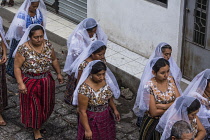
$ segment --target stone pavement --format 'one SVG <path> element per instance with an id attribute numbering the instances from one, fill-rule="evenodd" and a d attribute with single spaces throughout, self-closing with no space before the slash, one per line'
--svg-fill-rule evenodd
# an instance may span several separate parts
<path id="1" fill-rule="evenodd" d="M 56 101 L 54 111 L 48 121 L 42 126 L 47 129 L 47 134 L 43 135 L 47 140 L 58 140 L 56 139 L 65 140 L 75 140 L 77 131 L 77 117 L 75 107 L 70 106 L 63 102 L 63 98 L 66 86 L 65 84 L 60 84 L 60 86 L 56 80 L 56 93 L 55 97 Z M 15 80 L 9 76 L 7 77 L 8 93 L 8 98 L 9 104 L 3 113 L 3 116 L 7 122 L 7 126 L 0 126 L 0 140 L 33 140 L 33 136 L 32 129 L 25 129 L 23 125 L 20 121 L 19 102 L 18 88 Z M 134 140 L 138 139 L 138 127 L 135 125 L 136 119 L 132 111 L 132 109 L 134 102 L 133 94 L 129 91 L 123 90 L 122 97 L 116 101 L 117 107 L 120 113 L 122 118 L 120 122 L 116 124 L 117 130 L 117 140 Z M 54 49 L 55 47 L 56 54 L 58 58 L 62 69 L 63 67 L 65 58 L 65 54 L 62 49 L 59 45 L 52 42 Z M 55 72 L 51 71 L 55 79 L 56 79 Z M 67 78 L 64 72 L 63 74 L 66 80 Z"/>

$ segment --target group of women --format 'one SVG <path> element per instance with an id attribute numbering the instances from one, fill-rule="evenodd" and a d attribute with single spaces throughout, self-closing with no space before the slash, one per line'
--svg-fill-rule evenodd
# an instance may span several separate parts
<path id="1" fill-rule="evenodd" d="M 193 132 L 193 140 L 208 140 L 210 137 L 210 83 L 210 69 L 207 69 L 200 73 L 193 79 L 183 93 L 180 87 L 180 81 L 182 77 L 181 72 L 179 68 L 176 64 L 171 56 L 172 51 L 172 47 L 168 44 L 164 43 L 160 43 L 157 47 L 154 52 L 150 57 L 145 67 L 141 80 L 133 110 L 138 117 L 137 125 L 140 127 L 140 140 L 166 140 L 171 139 L 171 131 L 173 124 L 178 121 L 183 120 L 190 124 L 192 128 Z"/>
<path id="2" fill-rule="evenodd" d="M 2 20 L 0 17 L 0 35 L 1 39 L 0 56 L 0 108 L 1 114 L 7 104 L 6 76 L 5 72 L 17 80 L 20 96 L 20 102 L 21 122 L 28 128 L 33 128 L 34 139 L 39 140 L 44 140 L 42 134 L 48 132 L 42 127 L 44 122 L 46 122 L 53 110 L 55 103 L 55 82 L 50 72 L 50 66 L 52 66 L 56 72 L 59 83 L 64 83 L 60 67 L 53 48 L 47 37 L 45 29 L 46 21 L 46 8 L 43 0 L 25 0 L 15 16 L 6 35 L 5 34 L 2 25 Z M 207 69 L 196 76 L 183 93 L 180 87 L 180 81 L 182 77 L 181 71 L 171 56 L 172 48 L 168 43 L 160 43 L 150 57 L 145 67 L 141 80 L 133 110 L 138 117 L 138 124 L 140 128 L 139 140 L 165 140 L 170 138 L 171 130 L 174 123 L 180 120 L 184 120 L 190 124 L 193 130 L 195 140 L 207 139 L 210 132 L 210 110 L 210 69 Z M 107 40 L 108 39 L 98 23 L 92 18 L 87 18 L 80 23 L 69 37 L 67 42 L 68 50 L 64 70 L 68 75 L 68 79 L 66 84 L 65 103 L 77 106 L 78 120 L 78 127 L 77 140 L 87 139 L 100 140 L 112 140 L 116 139 L 115 121 L 120 121 L 120 115 L 114 103 L 114 99 L 120 98 L 120 91 L 117 82 L 113 74 L 107 66 L 105 57 Z M 10 51 L 6 70 L 5 63 L 7 60 L 6 52 L 8 47 Z M 3 126 L 7 124 L 0 114 L 0 125 Z M 11 40 L 8 46 L 6 40 Z"/>

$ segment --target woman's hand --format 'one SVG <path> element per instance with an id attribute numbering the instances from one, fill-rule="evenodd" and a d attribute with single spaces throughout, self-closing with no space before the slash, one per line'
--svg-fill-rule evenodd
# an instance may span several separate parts
<path id="1" fill-rule="evenodd" d="M 92 131 L 90 129 L 89 131 L 85 131 L 85 139 L 90 140 L 92 139 Z"/>
<path id="2" fill-rule="evenodd" d="M 0 65 L 4 64 L 7 60 L 7 58 L 5 54 L 4 56 L 3 54 L 2 59 L 0 59 Z"/>
<path id="3" fill-rule="evenodd" d="M 118 110 L 116 110 L 114 111 L 115 119 L 118 123 L 119 122 L 121 118 L 120 117 L 120 112 L 119 114 Z"/>
<path id="4" fill-rule="evenodd" d="M 19 93 L 26 94 L 27 94 L 27 89 L 24 83 L 22 83 L 18 85 L 19 91 Z"/>
<path id="5" fill-rule="evenodd" d="M 63 76 L 59 73 L 58 75 L 57 73 L 57 78 L 60 84 L 63 84 L 64 82 Z"/>

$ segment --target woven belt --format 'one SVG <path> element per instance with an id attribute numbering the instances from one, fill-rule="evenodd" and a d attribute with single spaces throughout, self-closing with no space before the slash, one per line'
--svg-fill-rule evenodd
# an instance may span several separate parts
<path id="1" fill-rule="evenodd" d="M 22 74 L 26 77 L 33 79 L 41 79 L 46 77 L 50 74 L 47 72 L 39 75 L 35 75 L 26 73 Z"/>
<path id="2" fill-rule="evenodd" d="M 93 106 L 89 106 L 87 110 L 93 112 L 102 112 L 108 108 L 108 104 L 104 104 L 106 105 Z"/>

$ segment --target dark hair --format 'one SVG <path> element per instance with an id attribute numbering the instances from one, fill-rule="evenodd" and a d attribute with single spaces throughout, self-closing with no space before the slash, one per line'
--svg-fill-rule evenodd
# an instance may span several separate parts
<path id="1" fill-rule="evenodd" d="M 210 79 L 207 79 L 207 83 L 209 83 L 210 81 Z"/>
<path id="2" fill-rule="evenodd" d="M 198 99 L 195 99 L 187 109 L 188 114 L 189 114 L 199 109 L 201 105 Z"/>
<path id="3" fill-rule="evenodd" d="M 171 138 L 173 136 L 177 139 L 181 139 L 182 135 L 182 134 L 186 133 L 189 134 L 187 133 L 192 133 L 192 129 L 191 126 L 185 121 L 181 120 L 179 121 L 178 121 L 175 123 L 174 124 L 172 127 L 171 134 Z"/>
<path id="4" fill-rule="evenodd" d="M 30 38 L 33 36 L 34 32 L 38 30 L 42 30 L 44 34 L 44 30 L 42 26 L 38 25 L 35 26 L 30 30 L 29 35 Z"/>
<path id="5" fill-rule="evenodd" d="M 90 31 L 91 31 L 95 28 L 97 27 L 97 25 L 91 28 L 86 29 L 88 33 Z"/>
<path id="6" fill-rule="evenodd" d="M 162 47 L 161 46 L 161 50 L 163 53 L 165 49 L 169 49 L 172 50 L 172 47 L 170 45 L 166 45 Z"/>
<path id="7" fill-rule="evenodd" d="M 101 61 L 100 61 L 96 63 L 92 66 L 92 69 L 90 73 L 93 74 L 95 74 L 103 70 L 107 71 L 105 70 L 107 69 L 105 64 Z"/>
<path id="8" fill-rule="evenodd" d="M 156 74 L 160 69 L 161 67 L 165 67 L 167 65 L 170 67 L 169 61 L 163 58 L 159 58 L 161 59 L 158 59 L 152 68 L 152 69 Z"/>
<path id="9" fill-rule="evenodd" d="M 102 50 L 106 50 L 107 47 L 104 45 L 102 46 L 93 52 L 93 54 L 95 54 L 101 52 Z"/>

